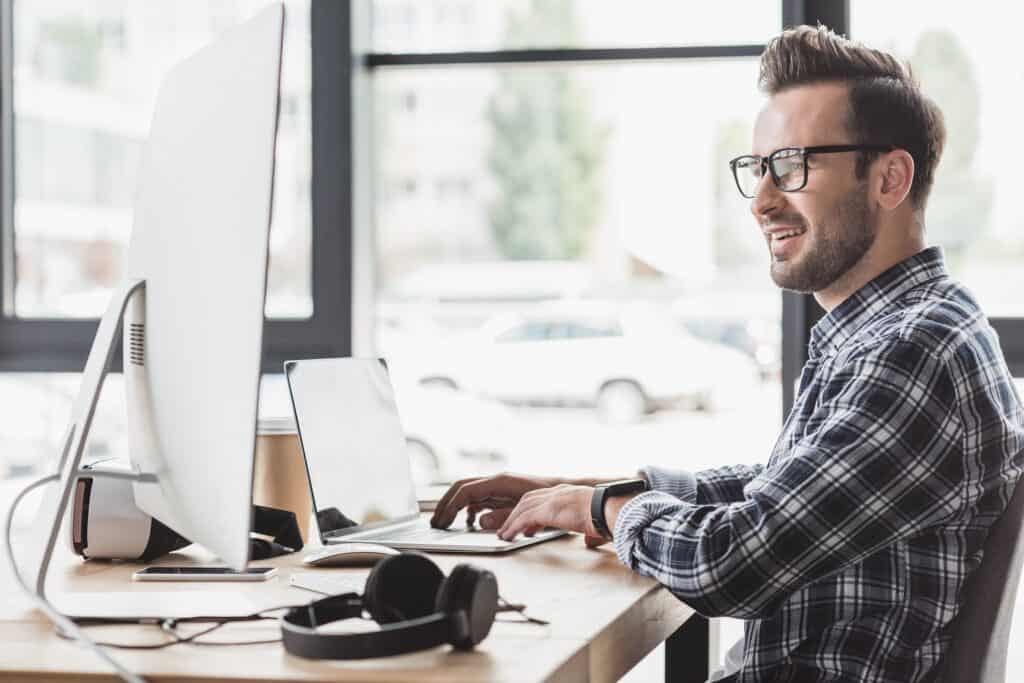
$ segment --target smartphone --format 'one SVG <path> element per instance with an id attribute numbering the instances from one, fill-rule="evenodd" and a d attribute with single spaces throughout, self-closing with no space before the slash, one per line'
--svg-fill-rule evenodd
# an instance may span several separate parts
<path id="1" fill-rule="evenodd" d="M 225 567 L 187 566 L 151 566 L 138 571 L 133 574 L 133 579 L 137 581 L 264 581 L 277 574 L 277 569 L 272 567 L 252 567 L 241 572 Z"/>

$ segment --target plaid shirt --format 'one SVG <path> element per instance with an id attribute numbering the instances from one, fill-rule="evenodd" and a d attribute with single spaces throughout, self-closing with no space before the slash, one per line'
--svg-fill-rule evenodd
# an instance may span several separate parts
<path id="1" fill-rule="evenodd" d="M 931 678 L 949 643 L 950 626 L 965 579 L 979 564 L 987 531 L 1006 506 L 1024 467 L 1024 414 L 995 335 L 972 296 L 946 274 L 940 250 L 933 247 L 888 270 L 829 313 L 814 327 L 797 397 L 767 465 L 725 467 L 692 474 L 655 468 L 642 469 L 653 487 L 623 506 L 614 528 L 615 548 L 624 565 L 656 579 L 703 615 L 747 619 L 742 667 L 734 679 L 743 683 L 776 681 L 907 682 Z"/>

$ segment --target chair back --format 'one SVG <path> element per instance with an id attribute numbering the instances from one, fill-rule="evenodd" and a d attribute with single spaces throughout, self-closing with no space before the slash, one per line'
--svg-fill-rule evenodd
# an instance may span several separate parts
<path id="1" fill-rule="evenodd" d="M 942 674 L 938 680 L 945 682 L 1005 683 L 1008 644 L 1021 570 L 1024 563 L 1024 479 L 1016 485 L 1008 507 L 992 527 L 985 543 L 982 563 L 968 579 L 961 600 L 961 610 L 952 624 L 952 641 L 941 665 Z"/>

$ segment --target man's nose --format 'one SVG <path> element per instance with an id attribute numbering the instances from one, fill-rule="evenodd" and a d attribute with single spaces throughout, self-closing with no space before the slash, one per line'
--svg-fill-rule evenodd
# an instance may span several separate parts
<path id="1" fill-rule="evenodd" d="M 770 173 L 764 173 L 755 189 L 755 193 L 750 205 L 751 213 L 759 220 L 779 211 L 786 202 L 784 195 L 776 186 Z"/>

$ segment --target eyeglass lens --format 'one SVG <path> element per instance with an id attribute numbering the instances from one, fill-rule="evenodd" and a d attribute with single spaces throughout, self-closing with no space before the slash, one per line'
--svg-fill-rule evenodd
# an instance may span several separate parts
<path id="1" fill-rule="evenodd" d="M 769 158 L 769 162 L 778 187 L 781 191 L 792 191 L 800 189 L 804 182 L 805 165 L 802 152 L 798 149 L 781 149 L 772 154 Z M 760 157 L 748 156 L 735 160 L 734 171 L 739 188 L 742 194 L 750 199 L 754 197 L 762 176 L 762 162 Z"/>
<path id="2" fill-rule="evenodd" d="M 770 165 L 780 190 L 789 191 L 798 189 L 802 186 L 804 179 L 804 163 L 802 151 L 797 149 L 782 149 L 772 154 L 769 160 Z"/>

